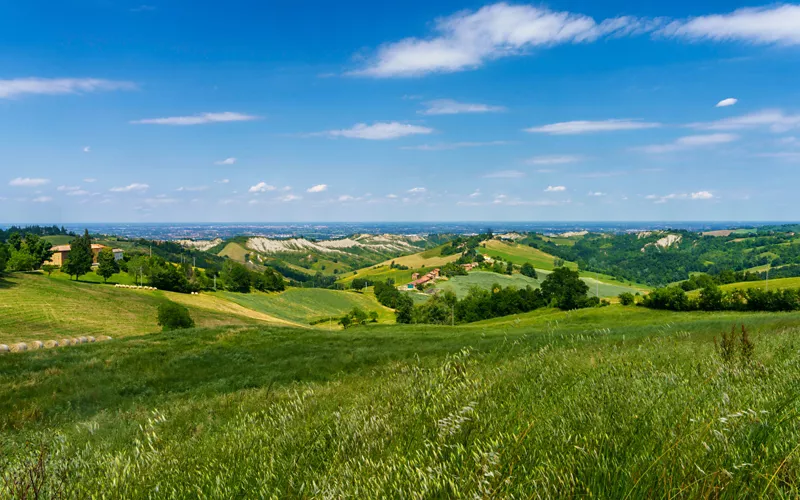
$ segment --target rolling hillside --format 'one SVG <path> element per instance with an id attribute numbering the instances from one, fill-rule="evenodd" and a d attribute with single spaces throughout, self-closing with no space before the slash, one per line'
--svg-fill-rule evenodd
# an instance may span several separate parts
<path id="1" fill-rule="evenodd" d="M 361 278 L 373 281 L 384 281 L 391 278 L 398 284 L 409 282 L 413 273 L 418 272 L 422 274 L 434 268 L 439 267 L 449 262 L 453 262 L 459 258 L 460 254 L 442 256 L 441 252 L 444 245 L 441 245 L 415 254 L 394 258 L 366 268 L 360 269 L 356 273 L 351 273 L 339 279 L 339 283 L 347 285 L 355 278 Z M 394 269 L 390 267 L 392 262 L 399 266 L 405 266 L 410 269 L 404 270 Z"/>
<path id="2" fill-rule="evenodd" d="M 121 289 L 114 286 L 49 278 L 40 274 L 17 274 L 0 280 L 0 343 L 57 340 L 64 337 L 109 335 L 114 338 L 157 332 L 161 328 L 157 325 L 156 314 L 158 304 L 166 298 L 187 305 L 197 325 L 208 327 L 227 325 L 251 325 L 263 323 L 285 325 L 291 322 L 205 294 L 195 296 L 168 292 Z"/>
<path id="3" fill-rule="evenodd" d="M 555 257 L 540 250 L 525 245 L 497 240 L 489 240 L 478 249 L 482 254 L 496 259 L 498 258 L 504 261 L 510 261 L 516 265 L 520 265 L 526 262 L 530 263 L 537 269 L 550 270 L 554 269 L 554 263 Z M 577 269 L 577 264 L 570 262 L 566 262 L 565 266 L 571 269 Z"/>

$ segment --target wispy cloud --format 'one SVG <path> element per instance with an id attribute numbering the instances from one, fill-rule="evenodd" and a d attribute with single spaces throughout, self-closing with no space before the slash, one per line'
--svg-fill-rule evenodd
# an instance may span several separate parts
<path id="1" fill-rule="evenodd" d="M 700 191 L 687 193 L 670 193 L 670 194 L 661 196 L 653 194 L 645 196 L 645 199 L 654 201 L 657 204 L 662 204 L 672 200 L 709 200 L 715 198 L 714 194 L 711 191 L 704 190 Z"/>
<path id="2" fill-rule="evenodd" d="M 66 192 L 66 196 L 87 196 L 91 194 L 89 191 L 81 189 L 76 189 L 78 190 L 74 190 Z"/>
<path id="3" fill-rule="evenodd" d="M 513 144 L 511 141 L 489 141 L 485 142 L 460 142 L 448 143 L 426 144 L 415 146 L 409 146 L 401 147 L 401 149 L 408 150 L 433 151 L 453 150 L 457 149 L 490 146 L 497 146 Z"/>
<path id="4" fill-rule="evenodd" d="M 213 123 L 248 121 L 255 120 L 260 118 L 256 116 L 233 112 L 222 112 L 218 113 L 204 113 L 188 116 L 143 119 L 131 121 L 132 124 L 152 124 L 161 125 L 182 126 L 197 125 Z"/>
<path id="5" fill-rule="evenodd" d="M 273 191 L 277 188 L 264 182 L 260 182 L 255 185 L 249 188 L 248 192 L 253 193 L 261 193 L 269 191 Z"/>
<path id="6" fill-rule="evenodd" d="M 311 187 L 307 189 L 308 194 L 309 193 L 318 193 L 326 191 L 329 187 L 325 184 L 320 184 Z"/>
<path id="7" fill-rule="evenodd" d="M 599 23 L 587 16 L 563 11 L 559 12 L 527 5 L 510 5 L 506 3 L 496 3 L 474 11 L 463 11 L 435 21 L 435 34 L 429 38 L 409 38 L 381 46 L 365 68 L 355 71 L 350 74 L 380 78 L 417 76 L 438 72 L 453 72 L 477 68 L 490 60 L 524 54 L 534 48 L 550 47 L 561 44 L 590 42 L 605 36 L 624 34 L 642 28 L 640 20 L 624 17 L 608 19 Z"/>
<path id="8" fill-rule="evenodd" d="M 727 98 L 720 101 L 716 104 L 716 107 L 727 107 L 732 106 L 738 103 L 738 99 L 734 98 Z"/>
<path id="9" fill-rule="evenodd" d="M 636 120 L 622 119 L 610 119 L 599 121 L 576 121 L 562 122 L 524 129 L 526 132 L 535 133 L 543 133 L 553 135 L 568 135 L 590 133 L 647 129 L 661 127 L 661 123 L 645 122 Z"/>
<path id="10" fill-rule="evenodd" d="M 800 5 L 792 5 L 774 5 L 766 7 L 740 9 L 728 14 L 700 16 L 672 22 L 656 32 L 658 35 L 681 38 L 692 40 L 735 41 L 749 42 L 755 44 L 776 44 L 793 45 L 800 44 Z"/>
<path id="11" fill-rule="evenodd" d="M 340 137 L 371 140 L 382 140 L 395 139 L 407 136 L 425 134 L 429 134 L 434 131 L 432 128 L 421 126 L 396 122 L 378 122 L 370 125 L 362 123 L 357 124 L 350 129 L 334 130 L 311 135 L 326 135 L 332 137 Z"/>
<path id="12" fill-rule="evenodd" d="M 204 186 L 200 185 L 202 186 L 182 186 L 176 189 L 176 191 L 181 192 L 197 192 L 204 191 L 208 189 L 208 186 Z"/>
<path id="13" fill-rule="evenodd" d="M 606 193 L 597 191 L 595 192 L 590 192 L 586 195 L 593 197 L 601 197 L 606 196 Z"/>
<path id="14" fill-rule="evenodd" d="M 545 192 L 561 192 L 566 191 L 566 187 L 564 186 L 558 185 L 560 186 L 548 186 L 545 190 Z"/>
<path id="15" fill-rule="evenodd" d="M 49 179 L 41 178 L 24 178 L 18 177 L 9 181 L 9 186 L 18 187 L 39 187 L 47 184 L 51 181 Z"/>
<path id="16" fill-rule="evenodd" d="M 142 183 L 133 183 L 123 187 L 114 187 L 109 190 L 112 192 L 123 192 L 144 191 L 149 189 L 149 185 Z"/>
<path id="17" fill-rule="evenodd" d="M 79 186 L 73 186 L 61 185 L 56 188 L 58 192 L 59 191 L 65 192 L 76 191 L 80 190 L 82 188 Z"/>
<path id="18" fill-rule="evenodd" d="M 233 157 L 231 157 L 223 160 L 217 161 L 216 160 L 215 165 L 232 165 L 236 163 L 237 159 Z"/>
<path id="19" fill-rule="evenodd" d="M 227 184 L 231 181 L 228 179 L 221 179 L 216 181 L 215 182 L 215 183 L 222 184 Z"/>
<path id="20" fill-rule="evenodd" d="M 687 136 L 679 138 L 672 143 L 652 145 L 645 146 L 634 149 L 654 154 L 672 152 L 701 147 L 713 146 L 732 142 L 738 139 L 738 135 L 725 133 L 716 133 L 718 134 L 697 135 Z"/>
<path id="21" fill-rule="evenodd" d="M 133 90 L 138 87 L 132 82 L 107 80 L 92 78 L 19 78 L 21 79 L 0 80 L 0 99 L 7 98 L 13 98 L 27 94 L 56 95 L 87 93 L 100 91 Z"/>
<path id="22" fill-rule="evenodd" d="M 517 170 L 505 170 L 501 171 L 493 172 L 484 175 L 485 178 L 521 178 L 525 176 L 525 173 Z"/>
<path id="23" fill-rule="evenodd" d="M 549 156 L 539 156 L 530 158 L 526 162 L 527 164 L 536 165 L 551 165 L 566 164 L 581 161 L 583 157 L 575 155 L 551 155 Z"/>
<path id="24" fill-rule="evenodd" d="M 287 202 L 298 201 L 302 199 L 302 197 L 292 194 L 288 194 L 277 198 L 278 201 L 283 202 Z"/>
<path id="25" fill-rule="evenodd" d="M 780 110 L 774 109 L 769 109 L 735 117 L 728 118 L 711 122 L 703 122 L 688 124 L 692 128 L 708 130 L 738 130 L 764 127 L 774 132 L 779 133 L 800 127 L 800 114 L 794 115 L 789 115 Z"/>
<path id="26" fill-rule="evenodd" d="M 34 198 L 31 201 L 35 203 L 46 203 L 52 201 L 52 197 L 46 196 L 42 196 Z"/>
<path id="27" fill-rule="evenodd" d="M 86 153 L 90 153 L 91 151 L 91 150 L 90 146 L 86 146 L 83 148 L 83 152 Z"/>
<path id="28" fill-rule="evenodd" d="M 93 183 L 97 181 L 97 179 L 93 178 L 86 178 L 82 180 L 87 183 Z"/>
<path id="29" fill-rule="evenodd" d="M 425 102 L 426 109 L 418 111 L 419 114 L 428 115 L 448 115 L 468 113 L 480 113 L 501 112 L 507 109 L 502 106 L 498 106 L 474 103 L 464 103 L 449 99 L 442 99 Z"/>
<path id="30" fill-rule="evenodd" d="M 425 193 L 428 190 L 424 187 L 415 187 L 408 190 L 408 193 L 417 194 Z"/>

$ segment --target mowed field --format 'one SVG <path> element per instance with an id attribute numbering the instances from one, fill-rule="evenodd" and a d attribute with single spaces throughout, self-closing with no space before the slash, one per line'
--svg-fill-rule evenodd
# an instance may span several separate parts
<path id="1" fill-rule="evenodd" d="M 0 451 L 4 466 L 0 482 L 0 498 L 18 498 L 16 485 L 34 482 L 45 499 L 68 487 L 73 498 L 394 498 L 529 498 L 649 498 L 798 498 L 800 482 L 796 453 L 800 437 L 796 402 L 800 396 L 800 352 L 796 349 L 800 313 L 675 313 L 635 307 L 610 307 L 567 312 L 546 310 L 464 326 L 390 325 L 336 332 L 270 327 L 225 327 L 140 336 L 64 349 L 0 355 Z M 716 352 L 713 338 L 734 325 L 746 324 L 755 348 L 752 360 L 724 363 Z"/>
<path id="2" fill-rule="evenodd" d="M 247 294 L 227 292 L 217 292 L 215 295 L 240 305 L 249 309 L 304 325 L 332 318 L 334 327 L 338 330 L 337 319 L 357 306 L 367 312 L 374 311 L 379 314 L 378 322 L 383 323 L 394 323 L 394 312 L 379 303 L 373 294 L 369 292 L 344 291 L 312 288 L 290 288 L 283 292 L 266 294 L 258 292 Z M 320 328 L 329 328 L 329 323 L 320 324 Z"/>
<path id="3" fill-rule="evenodd" d="M 531 263 L 536 269 L 550 270 L 554 269 L 554 261 L 555 257 L 542 251 L 526 245 L 495 240 L 485 241 L 485 249 L 482 245 L 479 249 L 480 252 L 493 258 L 498 258 L 504 261 L 509 261 L 517 265 L 527 262 Z M 577 264 L 570 262 L 566 262 L 565 266 L 571 269 L 577 269 Z"/>
<path id="4" fill-rule="evenodd" d="M 0 343 L 58 340 L 64 337 L 109 335 L 114 338 L 157 332 L 161 329 L 157 324 L 157 306 L 166 299 L 182 303 L 188 307 L 191 315 L 198 326 L 244 325 L 265 324 L 286 325 L 287 321 L 205 294 L 196 296 L 159 291 L 124 289 L 108 285 L 49 278 L 45 275 L 16 273 L 0 280 Z"/>
<path id="5" fill-rule="evenodd" d="M 217 254 L 222 257 L 227 257 L 235 261 L 240 262 L 244 262 L 244 258 L 246 253 L 253 253 L 246 249 L 241 244 L 234 242 L 230 242 Z"/>
<path id="6" fill-rule="evenodd" d="M 466 276 L 456 276 L 447 281 L 437 282 L 436 287 L 445 290 L 451 290 L 460 298 L 464 297 L 472 286 L 477 286 L 484 289 L 488 289 L 496 283 L 504 287 L 511 286 L 522 288 L 529 286 L 537 289 L 550 272 L 537 270 L 537 280 L 516 273 L 510 276 L 486 271 L 472 271 Z M 641 289 L 620 284 L 608 283 L 589 277 L 582 277 L 589 287 L 588 295 L 614 299 L 622 292 L 638 293 Z"/>

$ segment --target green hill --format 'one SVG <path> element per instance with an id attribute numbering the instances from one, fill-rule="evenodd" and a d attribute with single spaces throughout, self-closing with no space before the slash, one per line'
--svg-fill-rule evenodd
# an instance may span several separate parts
<path id="1" fill-rule="evenodd" d="M 540 497 L 648 498 L 666 496 L 706 498 L 796 497 L 800 492 L 794 456 L 800 436 L 796 421 L 800 356 L 796 348 L 800 313 L 679 313 L 615 306 L 567 313 L 549 310 L 462 327 L 386 325 L 338 332 L 246 326 L 204 329 L 124 338 L 105 343 L 0 356 L 0 465 L 0 498 L 15 498 L 19 487 L 33 483 L 45 498 L 67 489 L 74 498 L 236 498 L 240 497 L 369 498 L 527 498 L 534 490 Z M 752 364 L 724 364 L 715 350 L 713 337 L 744 322 L 756 347 Z"/>
<path id="2" fill-rule="evenodd" d="M 459 258 L 459 254 L 443 256 L 440 254 L 445 244 L 425 251 L 388 260 L 376 265 L 358 270 L 339 279 L 339 283 L 348 285 L 356 278 L 361 278 L 373 281 L 384 281 L 391 278 L 398 284 L 409 282 L 413 273 L 418 272 L 422 275 L 435 268 L 440 267 Z M 406 270 L 391 268 L 392 261 L 399 266 L 404 266 L 410 268 Z"/>
<path id="3" fill-rule="evenodd" d="M 483 254 L 493 258 L 511 262 L 518 265 L 528 262 L 532 264 L 536 269 L 553 270 L 555 257 L 542 251 L 529 246 L 497 240 L 490 240 L 478 249 Z M 565 266 L 571 269 L 577 269 L 577 264 L 570 262 L 565 262 Z"/>
<path id="4" fill-rule="evenodd" d="M 361 293 L 353 291 L 345 291 L 311 288 L 290 288 L 279 294 L 266 294 L 258 292 L 243 294 L 228 292 L 220 292 L 216 295 L 249 309 L 298 323 L 307 324 L 333 318 L 333 325 L 338 329 L 336 325 L 338 318 L 354 308 L 358 307 L 368 312 L 373 311 L 379 312 L 379 323 L 394 323 L 394 311 L 381 305 L 371 293 Z M 329 327 L 329 323 L 321 323 L 320 327 Z"/>
<path id="5" fill-rule="evenodd" d="M 243 326 L 268 322 L 274 324 L 287 324 L 285 321 L 206 294 L 196 296 L 159 291 L 123 289 L 108 285 L 51 278 L 38 274 L 22 274 L 18 273 L 0 280 L 0 343 L 58 340 L 64 337 L 107 335 L 116 338 L 155 332 L 160 330 L 156 320 L 158 304 L 167 299 L 185 304 L 198 326 L 238 325 Z"/>

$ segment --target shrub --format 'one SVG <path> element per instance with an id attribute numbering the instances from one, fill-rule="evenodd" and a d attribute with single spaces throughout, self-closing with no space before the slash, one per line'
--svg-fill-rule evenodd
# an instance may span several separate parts
<path id="1" fill-rule="evenodd" d="M 167 331 L 179 329 L 194 328 L 195 324 L 189 313 L 187 308 L 179 304 L 169 301 L 159 304 L 158 311 L 158 323 L 162 328 L 163 331 Z"/>
<path id="2" fill-rule="evenodd" d="M 620 301 L 620 304 L 624 306 L 629 306 L 634 304 L 635 302 L 635 297 L 632 293 L 628 292 L 624 292 L 618 295 L 618 297 Z"/>

